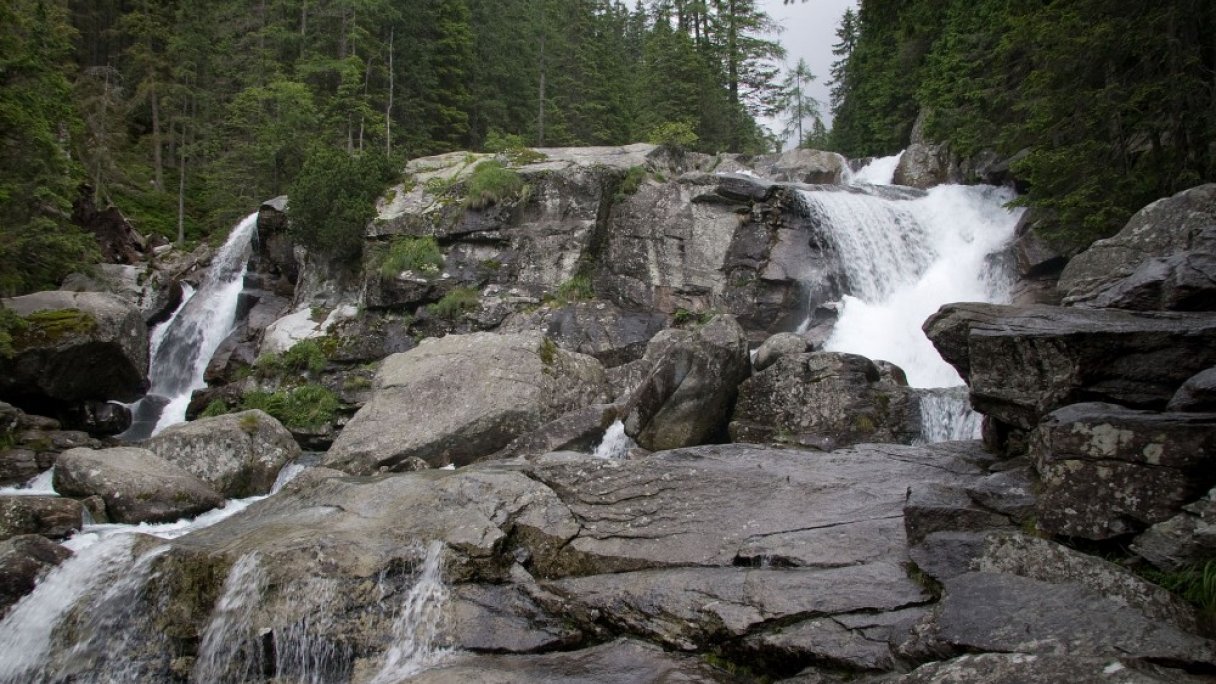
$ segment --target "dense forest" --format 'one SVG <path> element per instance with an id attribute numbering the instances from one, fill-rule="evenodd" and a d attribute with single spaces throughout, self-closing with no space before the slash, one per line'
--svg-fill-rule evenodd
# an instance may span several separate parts
<path id="1" fill-rule="evenodd" d="M 984 152 L 1012 161 L 1026 204 L 1038 208 L 1042 229 L 1068 252 L 1116 230 L 1134 210 L 1159 197 L 1216 177 L 1216 4 L 1206 0 L 1171 0 L 1150 5 L 1126 0 L 863 0 L 842 18 L 831 75 L 834 128 L 826 131 L 806 87 L 815 76 L 801 63 L 781 75 L 778 26 L 751 0 L 524 0 L 7 0 L 0 13 L 0 295 L 53 287 L 67 273 L 97 258 L 92 238 L 72 225 L 72 202 L 84 192 L 103 206 L 115 204 L 139 232 L 187 242 L 217 235 L 260 201 L 286 192 L 301 170 L 327 160 L 333 177 L 398 168 L 406 158 L 458 149 L 675 142 L 698 150 L 759 152 L 778 142 L 755 122 L 763 115 L 781 119 L 785 140 L 854 157 L 893 154 L 910 143 L 915 125 L 961 160 Z"/>
<path id="2" fill-rule="evenodd" d="M 1071 252 L 1118 229 L 1135 210 L 1158 198 L 1205 181 L 1216 180 L 1216 4 L 1210 0 L 1166 0 L 1150 3 L 1122 0 L 861 0 L 858 11 L 847 13 L 838 30 L 833 73 L 834 148 L 850 157 L 891 154 L 907 146 L 920 113 L 926 138 L 949 144 L 954 154 L 965 157 L 987 149 L 1016 160 L 1012 167 L 1027 193 L 1021 202 L 1038 208 L 1060 247 Z"/>
<path id="3" fill-rule="evenodd" d="M 618 0 L 224 0 L 202 3 L 183 0 L 7 0 L 0 9 L 0 252 L 0 295 L 51 287 L 66 273 L 93 257 L 91 240 L 70 225 L 71 201 L 85 183 L 101 205 L 116 204 L 140 232 L 190 241 L 221 230 L 265 199 L 285 192 L 310 157 L 332 160 L 334 150 L 355 157 L 384 157 L 396 168 L 407 158 L 460 149 L 489 149 L 518 144 L 555 146 L 617 144 L 646 140 L 679 142 L 694 149 L 760 151 L 773 145 L 754 118 L 775 106 L 781 48 L 773 39 L 775 27 L 753 0 L 663 0 L 627 6 Z"/>

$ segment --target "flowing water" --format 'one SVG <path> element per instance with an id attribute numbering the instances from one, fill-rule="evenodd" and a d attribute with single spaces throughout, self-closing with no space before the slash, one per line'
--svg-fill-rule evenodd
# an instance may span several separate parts
<path id="1" fill-rule="evenodd" d="M 394 642 L 386 655 L 384 663 L 370 684 L 394 684 L 442 661 L 452 652 L 440 645 L 449 596 L 449 591 L 442 579 L 444 544 L 434 540 L 427 547 L 423 564 L 418 578 L 406 597 L 402 608 L 393 624 Z"/>
<path id="2" fill-rule="evenodd" d="M 120 437 L 129 441 L 142 440 L 169 426 L 183 421 L 193 390 L 205 388 L 204 372 L 215 350 L 232 331 L 256 228 L 257 212 L 240 221 L 217 253 L 198 291 L 185 300 L 172 317 L 154 331 L 151 338 L 150 389 L 148 395 L 133 406 L 133 424 Z"/>
<path id="3" fill-rule="evenodd" d="M 593 453 L 596 458 L 623 460 L 632 448 L 638 445 L 627 435 L 622 421 L 618 419 L 608 428 L 600 443 Z"/>
<path id="4" fill-rule="evenodd" d="M 816 218 L 835 247 L 848 281 L 840 316 L 824 349 L 854 353 L 895 363 L 904 370 L 913 388 L 938 388 L 962 386 L 962 378 L 941 358 L 921 329 L 923 322 L 943 304 L 954 302 L 1008 302 L 1013 280 L 994 258 L 1011 240 L 1020 213 L 1004 206 L 1015 197 L 1012 190 L 988 186 L 940 185 L 923 194 L 873 187 L 888 184 L 898 157 L 879 159 L 850 178 L 854 186 L 800 191 L 808 211 Z M 971 413 L 961 392 L 926 394 L 922 404 L 923 432 L 928 441 L 978 437 L 978 418 Z"/>

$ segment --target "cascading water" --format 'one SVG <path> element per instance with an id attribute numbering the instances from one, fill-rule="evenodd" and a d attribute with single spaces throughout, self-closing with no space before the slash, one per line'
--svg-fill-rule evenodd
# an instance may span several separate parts
<path id="1" fill-rule="evenodd" d="M 444 544 L 434 540 L 428 546 L 418 579 L 407 595 L 404 604 L 393 625 L 395 641 L 386 655 L 383 666 L 370 684 L 394 684 L 442 661 L 451 651 L 438 645 L 450 592 L 442 580 Z"/>
<path id="2" fill-rule="evenodd" d="M 253 632 L 253 620 L 254 612 L 265 591 L 268 579 L 262 567 L 259 555 L 255 552 L 242 556 L 231 568 L 202 639 L 192 673 L 192 679 L 199 682 L 244 681 L 262 672 L 261 650 Z"/>
<path id="3" fill-rule="evenodd" d="M 624 425 L 622 421 L 616 419 L 607 430 L 600 443 L 592 454 L 598 458 L 617 460 L 626 458 L 630 449 L 638 445 L 626 434 Z"/>
<path id="4" fill-rule="evenodd" d="M 181 305 L 176 313 L 152 333 L 150 376 L 151 386 L 148 395 L 134 405 L 132 426 L 119 437 L 131 441 L 142 440 L 169 426 L 184 421 L 192 391 L 206 387 L 203 377 L 207 365 L 218 346 L 231 333 L 251 251 L 258 215 L 255 211 L 240 222 L 214 257 L 210 268 L 198 291 Z"/>
<path id="5" fill-rule="evenodd" d="M 843 297 L 843 308 L 825 348 L 893 362 L 903 368 L 913 388 L 941 388 L 962 385 L 962 379 L 940 356 L 921 330 L 923 321 L 945 303 L 967 301 L 1004 302 L 1010 297 L 1011 278 L 996 269 L 992 257 L 1011 240 L 1020 213 L 1004 207 L 1015 196 L 1011 190 L 987 186 L 939 186 L 922 195 L 901 190 L 867 187 L 868 183 L 851 187 L 800 191 L 810 213 L 818 218 L 836 249 L 847 278 L 849 294 Z M 959 392 L 938 392 L 922 402 L 923 433 L 928 441 L 978 437 L 978 423 Z M 894 168 L 891 157 L 876 161 L 880 170 L 866 169 L 852 177 L 854 183 L 868 178 L 875 186 L 889 181 L 887 167 Z"/>

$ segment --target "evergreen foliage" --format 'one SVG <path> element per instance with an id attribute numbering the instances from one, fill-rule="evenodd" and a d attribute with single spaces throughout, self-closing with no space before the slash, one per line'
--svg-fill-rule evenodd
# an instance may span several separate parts
<path id="1" fill-rule="evenodd" d="M 1118 230 L 1135 210 L 1154 200 L 1202 182 L 1216 181 L 1216 77 L 1216 53 L 1209 38 L 1216 33 L 1216 4 L 1177 0 L 1147 5 L 1126 0 L 1045 0 L 1029 3 L 995 0 L 914 1 L 862 0 L 858 15 L 846 14 L 838 32 L 837 61 L 832 70 L 834 126 L 831 136 L 833 147 L 850 156 L 889 155 L 908 145 L 916 117 L 923 115 L 924 132 L 929 139 L 948 143 L 954 155 L 968 156 L 986 150 L 1017 159 L 1013 169 L 1029 190 L 1021 203 L 1043 209 L 1055 221 L 1042 232 L 1062 250 L 1075 251 Z"/>
<path id="2" fill-rule="evenodd" d="M 375 202 L 393 175 L 391 167 L 383 156 L 373 152 L 353 156 L 343 151 L 328 147 L 317 147 L 308 156 L 289 190 L 291 201 L 291 232 L 300 243 L 323 254 L 344 260 L 355 260 L 361 253 L 365 227 L 375 215 Z"/>

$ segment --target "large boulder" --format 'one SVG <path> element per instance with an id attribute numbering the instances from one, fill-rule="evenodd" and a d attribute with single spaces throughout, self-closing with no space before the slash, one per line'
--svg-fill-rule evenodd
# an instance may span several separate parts
<path id="1" fill-rule="evenodd" d="M 1216 412 L 1216 366 L 1200 372 L 1185 381 L 1170 400 L 1167 409 L 1173 411 L 1187 411 Z"/>
<path id="2" fill-rule="evenodd" d="M 1100 540 L 1137 532 L 1180 513 L 1183 507 L 1216 485 L 1216 413 L 1161 413 L 1134 410 L 1110 404 L 1086 403 L 1062 407 L 1046 417 L 1032 435 L 1030 451 L 1040 478 L 1037 508 L 1039 527 L 1049 533 Z"/>
<path id="3" fill-rule="evenodd" d="M 84 509 L 79 501 L 55 496 L 28 495 L 0 496 L 0 540 L 27 534 L 39 534 L 52 539 L 66 538 L 81 528 Z"/>
<path id="4" fill-rule="evenodd" d="M 86 400 L 134 401 L 147 389 L 148 351 L 148 330 L 138 309 L 113 295 L 101 293 L 52 291 L 37 293 L 3 300 L 3 306 L 26 318 L 29 327 L 14 337 L 14 355 L 10 358 L 0 356 L 0 397 L 15 404 L 36 407 L 56 406 Z"/>
<path id="5" fill-rule="evenodd" d="M 377 376 L 377 391 L 370 401 L 352 418 L 325 457 L 325 465 L 358 474 L 394 469 L 412 457 L 420 458 L 435 466 L 464 465 L 493 453 L 518 436 L 532 430 L 566 412 L 605 400 L 604 368 L 592 358 L 563 350 L 538 333 L 505 335 L 478 333 L 426 340 L 414 350 L 386 358 Z"/>
<path id="6" fill-rule="evenodd" d="M 729 427 L 732 441 L 757 443 L 787 442 L 829 450 L 853 444 L 881 442 L 910 443 L 921 434 L 916 398 L 905 382 L 901 384 L 890 374 L 885 374 L 869 359 L 857 355 L 831 352 L 786 354 L 739 386 L 739 396 Z"/>
<path id="7" fill-rule="evenodd" d="M 745 333 L 732 316 L 720 315 L 694 331 L 682 331 L 673 334 L 669 345 L 625 404 L 623 415 L 626 433 L 645 449 L 662 450 L 702 444 L 719 437 L 723 432 L 739 384 L 748 374 L 750 366 Z"/>
<path id="8" fill-rule="evenodd" d="M 1153 565 L 1167 572 L 1175 572 L 1200 566 L 1216 556 L 1216 487 L 1202 498 L 1183 507 L 1183 511 L 1168 520 L 1155 524 L 1135 539 L 1130 547 L 1133 552 Z"/>
<path id="9" fill-rule="evenodd" d="M 1096 242 L 1069 262 L 1060 277 L 1059 288 L 1066 304 L 1090 307 L 1110 307 L 1144 310 L 1216 310 L 1216 184 L 1205 184 L 1150 204 L 1133 216 L 1122 230 L 1113 237 Z"/>
<path id="10" fill-rule="evenodd" d="M 224 504 L 224 498 L 204 482 L 188 472 L 145 449 L 130 447 L 117 447 L 100 450 L 77 448 L 63 453 L 56 464 L 53 483 L 55 490 L 64 496 L 83 498 L 93 496 L 101 496 L 110 520 L 118 523 L 165 522 L 196 515 Z"/>
<path id="11" fill-rule="evenodd" d="M 1108 401 L 1139 408 L 1163 409 L 1186 379 L 1216 363 L 1216 313 L 1139 312 L 1042 306 L 1021 307 L 965 303 L 945 305 L 926 321 L 923 328 L 945 360 L 955 367 L 970 386 L 973 408 L 1007 425 L 1029 430 L 1037 424 L 1041 416 L 1061 406 L 1082 401 Z"/>
<path id="12" fill-rule="evenodd" d="M 639 359 L 645 351 L 649 340 L 665 326 L 668 316 L 655 312 L 626 311 L 608 302 L 594 301 L 576 303 L 552 309 L 542 309 L 536 312 L 512 315 L 499 327 L 498 332 L 520 332 L 540 329 L 561 348 L 591 356 L 610 368 Z"/>
<path id="13" fill-rule="evenodd" d="M 760 156 L 753 160 L 754 169 L 763 177 L 778 181 L 812 184 L 841 184 L 847 167 L 847 162 L 840 154 L 804 148 L 796 148 L 779 153 Z"/>
<path id="14" fill-rule="evenodd" d="M 915 143 L 908 146 L 900 157 L 894 175 L 894 184 L 925 189 L 944 183 L 949 180 L 951 171 L 949 153 L 945 146 L 926 143 Z"/>
<path id="15" fill-rule="evenodd" d="M 754 352 L 752 360 L 753 370 L 757 373 L 766 369 L 784 356 L 804 353 L 808 351 L 808 341 L 797 333 L 783 332 L 774 335 L 765 340 Z"/>
<path id="16" fill-rule="evenodd" d="M 176 465 L 202 480 L 226 497 L 241 498 L 269 493 L 281 468 L 300 455 L 301 450 L 291 433 L 274 418 L 260 410 L 252 410 L 179 424 L 166 429 L 142 445 L 164 460 Z"/>

